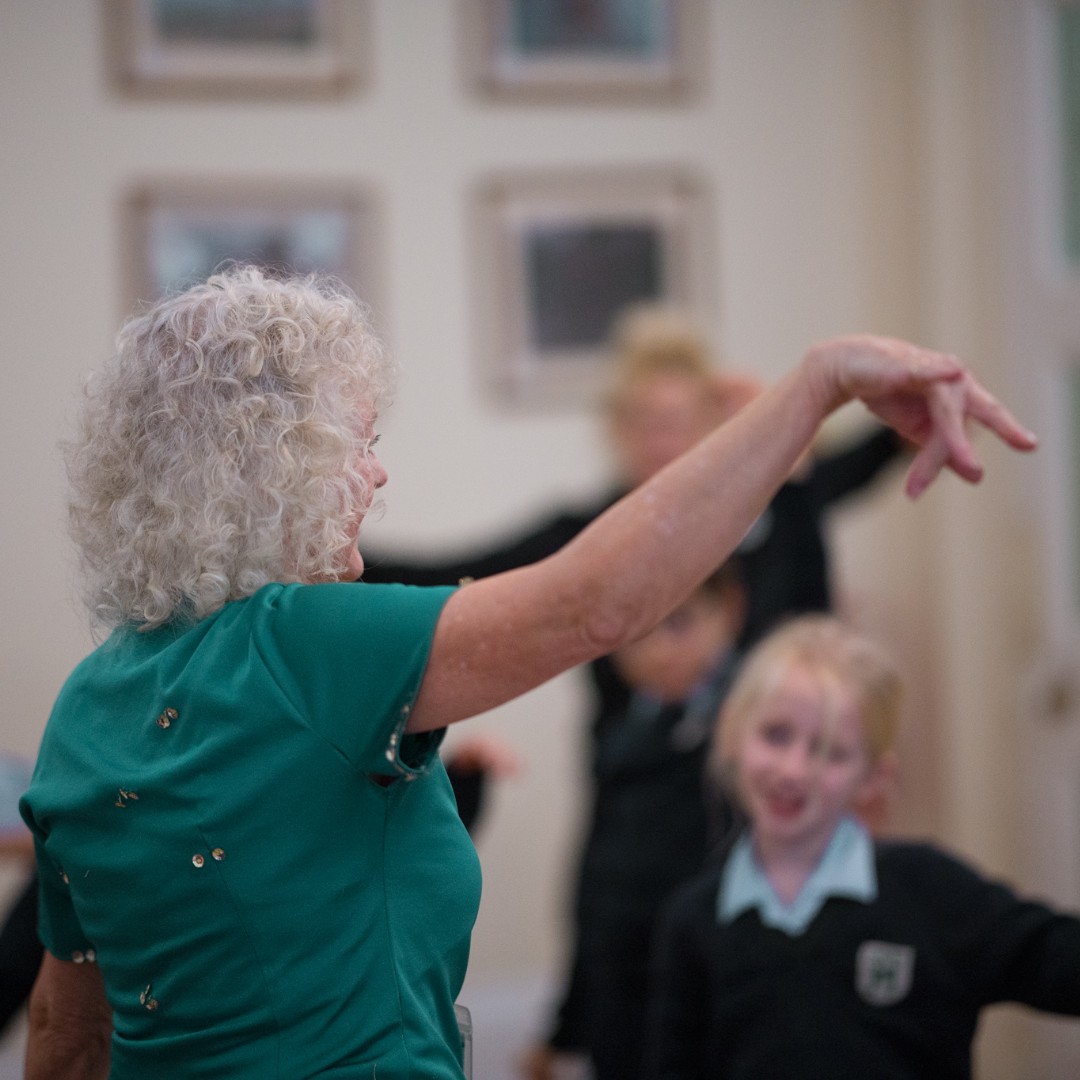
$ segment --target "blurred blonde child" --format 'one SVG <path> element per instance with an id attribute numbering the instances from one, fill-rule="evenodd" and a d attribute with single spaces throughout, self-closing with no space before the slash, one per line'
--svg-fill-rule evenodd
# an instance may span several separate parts
<path id="1" fill-rule="evenodd" d="M 968 1080 L 971 1075 L 971 1044 L 982 1007 L 1009 1000 L 1057 1013 L 1080 1014 L 1080 920 L 1026 900 L 927 843 L 874 842 L 855 814 L 878 795 L 891 774 L 902 684 L 891 662 L 877 647 L 828 616 L 808 616 L 775 631 L 750 654 L 724 705 L 714 764 L 732 785 L 749 823 L 718 867 L 679 891 L 664 915 L 657 943 L 647 1075 L 664 1080 L 822 1080 L 859 1075 L 904 1080 Z"/>

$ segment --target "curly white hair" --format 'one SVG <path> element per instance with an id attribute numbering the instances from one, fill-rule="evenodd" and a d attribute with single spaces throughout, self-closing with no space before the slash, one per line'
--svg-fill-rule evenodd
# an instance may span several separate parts
<path id="1" fill-rule="evenodd" d="M 392 389 L 393 369 L 360 304 L 342 283 L 319 277 L 276 279 L 251 266 L 236 266 L 161 302 L 122 326 L 113 359 L 89 379 L 76 437 L 65 448 L 71 489 L 70 526 L 81 557 L 87 603 L 94 621 L 106 627 L 129 622 L 150 628 L 177 618 L 200 619 L 232 599 L 248 596 L 267 583 L 335 579 L 356 536 L 358 517 L 368 510 L 376 493 L 369 456 L 374 419 Z"/>

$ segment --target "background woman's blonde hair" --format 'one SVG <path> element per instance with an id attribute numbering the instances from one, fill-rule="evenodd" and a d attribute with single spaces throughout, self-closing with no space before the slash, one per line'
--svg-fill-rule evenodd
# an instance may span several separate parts
<path id="1" fill-rule="evenodd" d="M 674 307 L 652 303 L 640 303 L 628 307 L 617 318 L 611 331 L 612 367 L 611 405 L 616 408 L 627 394 L 640 380 L 662 374 L 677 374 L 707 385 L 714 374 L 707 341 L 702 329 L 688 314 Z"/>
<path id="2" fill-rule="evenodd" d="M 792 619 L 762 640 L 749 654 L 720 711 L 718 739 L 714 740 L 711 769 L 714 776 L 728 781 L 741 736 L 750 717 L 793 669 L 803 671 L 820 680 L 827 695 L 840 688 L 855 697 L 870 757 L 875 763 L 893 749 L 901 706 L 902 683 L 894 662 L 882 648 L 830 615 L 808 615 Z"/>
<path id="3" fill-rule="evenodd" d="M 199 618 L 274 581 L 310 581 L 334 577 L 355 534 L 357 513 L 369 508 L 374 497 L 367 465 L 372 423 L 391 386 L 392 369 L 357 300 L 341 283 L 317 277 L 274 279 L 253 266 L 239 266 L 213 276 L 205 283 L 165 299 L 121 327 L 113 358 L 89 379 L 76 436 L 65 448 L 71 489 L 69 517 L 85 580 L 85 598 L 94 621 L 107 627 L 130 622 L 151 628 L 175 617 Z"/>

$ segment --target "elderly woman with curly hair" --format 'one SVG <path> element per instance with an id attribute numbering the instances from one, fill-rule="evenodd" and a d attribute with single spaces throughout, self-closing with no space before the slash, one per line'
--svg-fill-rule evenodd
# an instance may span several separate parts
<path id="1" fill-rule="evenodd" d="M 908 478 L 915 495 L 946 465 L 970 481 L 982 473 L 963 426 L 972 417 L 1021 450 L 1035 442 L 956 359 L 890 339 L 859 336 L 819 344 L 785 377 L 718 431 L 612 508 L 558 553 L 534 565 L 453 589 L 349 584 L 363 573 L 357 532 L 387 474 L 374 453 L 392 371 L 353 297 L 317 279 L 274 280 L 242 266 L 165 300 L 123 327 L 114 357 L 89 385 L 79 435 L 69 448 L 72 530 L 81 554 L 91 614 L 110 634 L 64 683 L 49 721 L 22 813 L 35 835 L 41 883 L 40 933 L 47 951 L 31 1002 L 27 1080 L 86 1078 L 460 1078 L 463 1058 L 453 1005 L 462 982 L 480 885 L 479 867 L 436 754 L 443 730 L 639 636 L 671 610 L 730 553 L 834 407 L 856 397 L 922 447 Z"/>

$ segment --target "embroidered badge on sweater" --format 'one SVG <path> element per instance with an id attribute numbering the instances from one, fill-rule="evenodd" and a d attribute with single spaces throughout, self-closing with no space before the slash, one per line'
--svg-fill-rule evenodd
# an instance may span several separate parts
<path id="1" fill-rule="evenodd" d="M 915 961 L 915 949 L 911 946 L 875 941 L 865 941 L 859 947 L 856 954 L 855 986 L 859 996 L 868 1003 L 877 1006 L 895 1005 L 906 997 L 912 986 Z"/>

